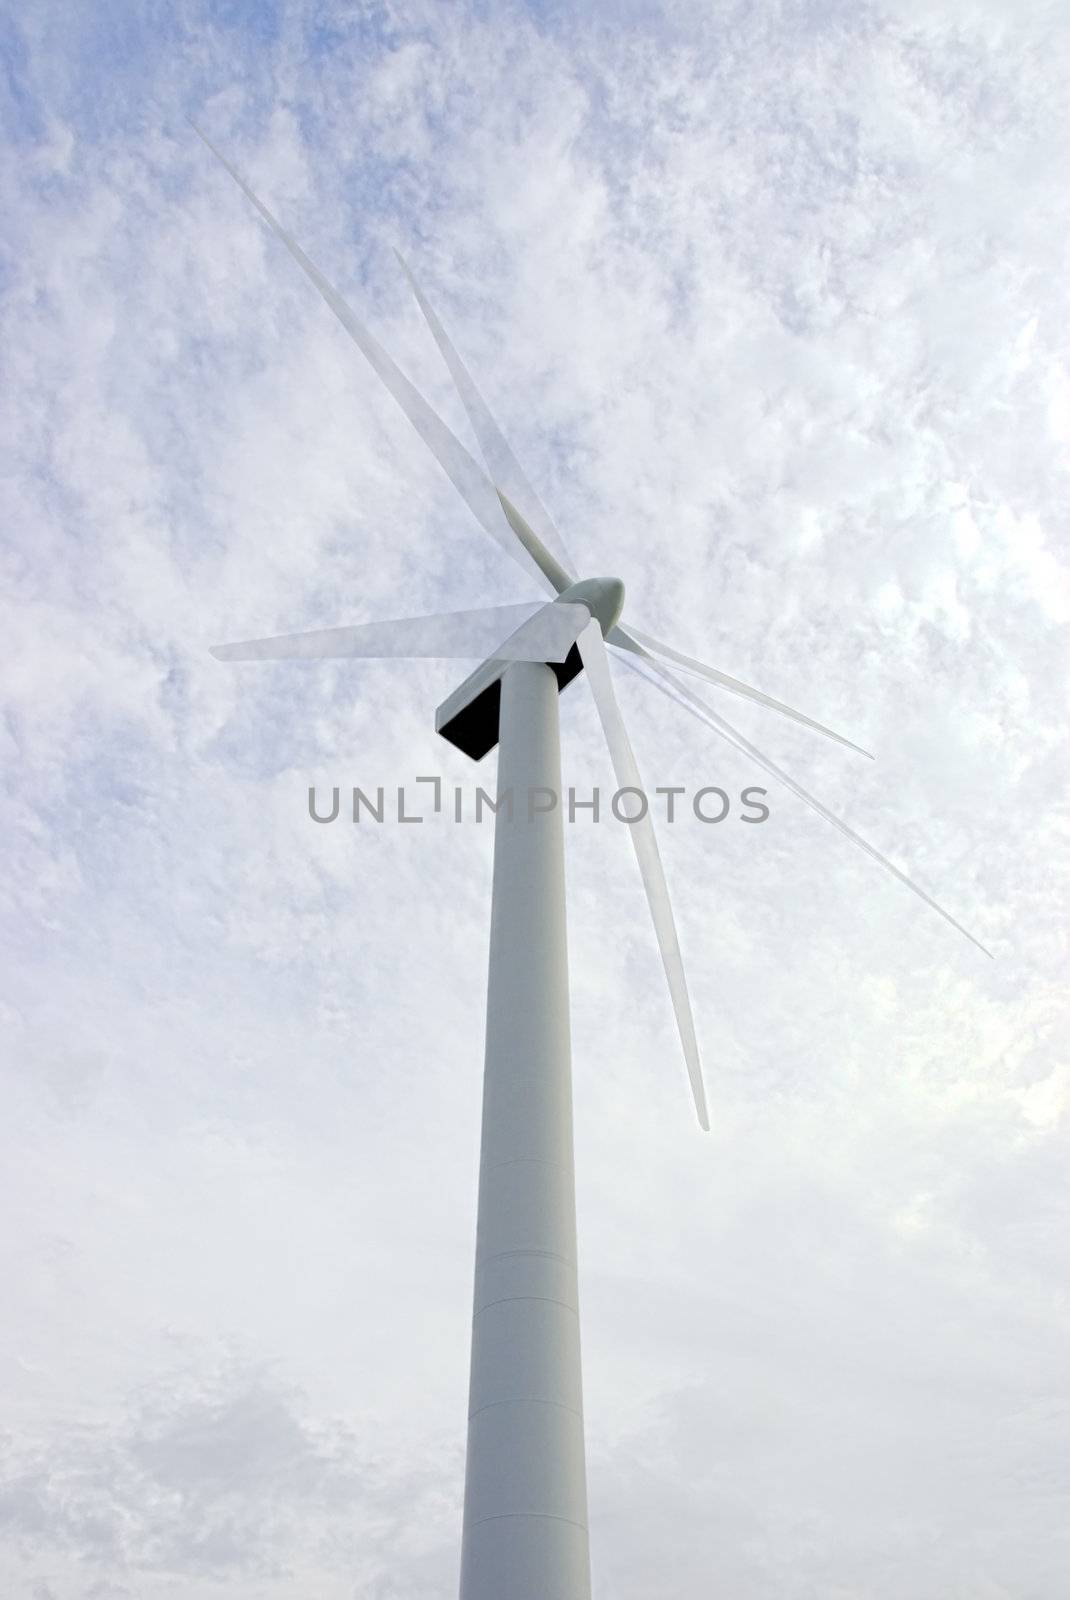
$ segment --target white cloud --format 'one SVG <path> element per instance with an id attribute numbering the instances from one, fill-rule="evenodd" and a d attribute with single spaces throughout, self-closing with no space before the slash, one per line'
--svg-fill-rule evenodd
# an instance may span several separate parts
<path id="1" fill-rule="evenodd" d="M 585 570 L 621 572 L 636 622 L 832 723 L 879 754 L 871 767 L 734 701 L 725 713 L 995 946 L 991 965 L 785 794 L 762 829 L 678 824 L 662 835 L 708 1072 L 714 1134 L 695 1135 L 640 889 L 622 828 L 569 829 L 570 931 L 592 1534 L 597 1600 L 647 1595 L 1061 1598 L 1064 1567 L 1066 1055 L 1059 961 L 1065 892 L 1065 34 L 1054 11 L 992 6 L 605 10 L 574 19 L 498 5 L 482 19 L 437 6 L 341 7 L 312 1 L 237 19 L 197 2 L 158 23 L 40 4 L 13 35 L 3 201 L 17 250 L 4 269 L 4 712 L 2 1267 L 12 1306 L 3 1363 L 9 1448 L 0 1567 L 6 1589 L 42 1600 L 175 1593 L 440 1599 L 456 1587 L 491 837 L 488 826 L 311 824 L 307 785 L 489 781 L 434 737 L 433 709 L 457 677 L 448 666 L 224 669 L 206 655 L 217 639 L 527 597 L 521 575 L 482 533 L 306 283 L 181 120 L 191 110 L 224 145 L 464 439 L 468 429 L 387 247 L 402 243 Z M 623 674 L 619 692 L 650 782 L 755 782 L 754 766 Z M 610 776 L 582 681 L 562 699 L 567 779 L 584 790 Z"/>

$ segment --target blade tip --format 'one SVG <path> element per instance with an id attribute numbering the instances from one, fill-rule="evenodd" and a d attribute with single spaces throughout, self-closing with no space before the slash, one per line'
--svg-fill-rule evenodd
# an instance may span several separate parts
<path id="1" fill-rule="evenodd" d="M 848 749 L 872 761 L 876 760 L 875 755 L 853 741 L 831 729 L 827 729 L 823 725 L 817 724 L 817 731 L 825 733 Z"/>
<path id="2" fill-rule="evenodd" d="M 391 247 L 401 269 L 414 292 L 418 296 L 418 292 L 413 273 L 401 251 L 395 244 Z"/>

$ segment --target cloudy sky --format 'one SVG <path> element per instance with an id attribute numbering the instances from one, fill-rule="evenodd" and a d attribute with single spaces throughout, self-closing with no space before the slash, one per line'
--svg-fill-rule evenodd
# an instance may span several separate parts
<path id="1" fill-rule="evenodd" d="M 661 835 L 703 1047 L 713 1133 L 699 1133 L 625 829 L 581 822 L 567 830 L 580 1248 L 593 1575 L 596 1600 L 1062 1600 L 1070 1567 L 1067 1396 L 1068 1063 L 1059 956 L 1067 861 L 1065 706 L 1068 469 L 1067 15 L 1060 5 L 987 0 L 552 5 L 199 1 L 83 7 L 42 0 L 3 19 L 2 758 L 0 1589 L 23 1600 L 448 1600 L 457 1586 L 492 831 L 473 822 L 317 827 L 306 814 L 309 783 L 390 787 L 427 773 L 466 787 L 493 777 L 435 738 L 434 713 L 463 664 L 223 667 L 206 652 L 219 639 L 531 598 L 537 591 L 481 530 L 331 315 L 183 119 L 198 117 L 465 440 L 468 427 L 390 248 L 409 254 L 583 569 L 625 579 L 629 620 L 833 724 L 878 755 L 870 764 L 758 709 L 723 704 L 737 726 L 929 888 L 995 953 L 991 962 L 789 795 L 773 788 L 762 827 L 680 821 Z M 618 689 L 649 784 L 764 784 L 760 769 L 627 673 Z M 561 700 L 567 782 L 611 783 L 590 697 L 580 681 Z"/>

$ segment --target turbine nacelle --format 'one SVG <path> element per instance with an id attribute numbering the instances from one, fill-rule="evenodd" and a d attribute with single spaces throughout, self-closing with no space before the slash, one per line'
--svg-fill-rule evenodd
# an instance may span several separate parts
<path id="1" fill-rule="evenodd" d="M 498 744 L 502 677 L 509 663 L 510 655 L 495 651 L 436 710 L 436 730 L 448 741 L 474 760 L 480 760 Z M 556 607 L 570 607 L 574 618 L 578 607 L 597 622 L 604 638 L 615 627 L 623 609 L 625 592 L 623 582 L 615 576 L 577 580 L 561 590 L 544 611 L 556 615 Z M 584 664 L 577 642 L 562 657 L 544 659 L 556 676 L 560 691 L 583 671 Z M 525 651 L 525 659 L 535 658 Z"/>

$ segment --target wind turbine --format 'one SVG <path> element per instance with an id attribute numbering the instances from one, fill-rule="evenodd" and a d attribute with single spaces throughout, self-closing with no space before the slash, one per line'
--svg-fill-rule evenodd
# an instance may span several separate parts
<path id="1" fill-rule="evenodd" d="M 618 578 L 579 579 L 560 535 L 525 476 L 445 330 L 404 262 L 400 261 L 450 372 L 485 460 L 484 471 L 222 154 L 193 126 L 319 291 L 486 530 L 553 599 L 467 612 L 341 627 L 216 647 L 214 655 L 229 661 L 433 656 L 486 658 L 436 712 L 436 730 L 475 760 L 499 747 L 472 1344 L 460 1590 L 461 1600 L 589 1600 L 590 1586 L 578 1307 L 563 829 L 560 808 L 503 807 L 504 794 L 561 793 L 558 694 L 585 670 L 619 786 L 643 791 L 642 779 L 614 692 L 606 647 L 773 776 L 911 889 L 985 954 L 991 954 L 936 901 L 751 743 L 680 678 L 677 668 L 761 704 L 857 751 L 851 741 L 760 691 L 620 622 L 625 590 Z M 700 1126 L 709 1126 L 697 1040 L 676 929 L 650 813 L 629 827 L 653 921 Z"/>

